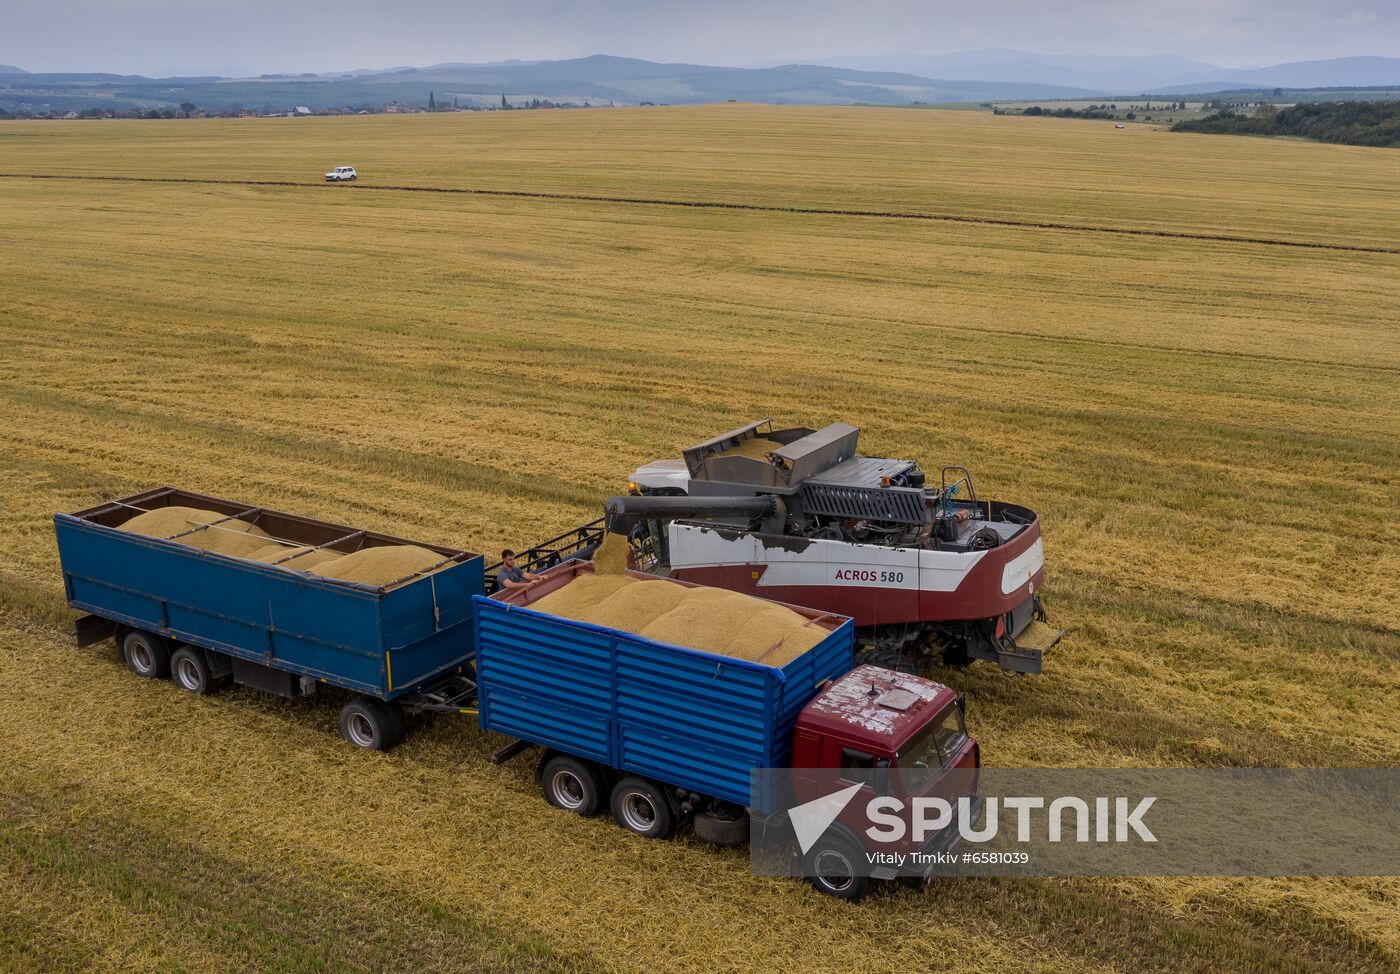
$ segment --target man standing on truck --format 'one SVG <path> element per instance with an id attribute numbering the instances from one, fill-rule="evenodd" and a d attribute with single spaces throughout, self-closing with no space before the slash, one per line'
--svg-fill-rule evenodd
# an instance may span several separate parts
<path id="1" fill-rule="evenodd" d="M 541 577 L 536 574 L 517 567 L 515 559 L 516 553 L 510 549 L 506 549 L 501 552 L 502 563 L 497 575 L 498 587 L 507 591 L 531 587 L 539 581 Z"/>

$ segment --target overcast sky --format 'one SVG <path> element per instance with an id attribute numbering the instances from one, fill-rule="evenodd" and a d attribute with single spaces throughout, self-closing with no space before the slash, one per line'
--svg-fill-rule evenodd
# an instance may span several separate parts
<path id="1" fill-rule="evenodd" d="M 959 0 L 700 0 L 499 0 L 153 0 L 4 0 L 0 7 L 0 61 L 32 71 L 103 71 L 150 74 L 239 67 L 254 73 L 347 70 L 458 61 L 565 58 L 604 53 L 659 60 L 738 65 L 762 61 L 814 59 L 841 55 L 934 54 L 976 48 L 1015 48 L 1055 54 L 1183 55 L 1230 68 L 1360 54 L 1400 56 L 1400 3 L 1395 0 L 1183 0 L 1143 2 L 1132 0 Z"/>

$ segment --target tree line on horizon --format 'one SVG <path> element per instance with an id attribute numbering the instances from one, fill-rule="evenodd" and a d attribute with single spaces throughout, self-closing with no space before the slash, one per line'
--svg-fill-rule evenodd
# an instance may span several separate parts
<path id="1" fill-rule="evenodd" d="M 1171 131 L 1243 135 L 1294 136 L 1332 143 L 1377 147 L 1400 147 L 1400 101 L 1378 102 L 1347 101 L 1298 104 L 1281 110 L 1267 103 L 1251 114 L 1239 113 L 1227 108 L 1207 117 L 1176 122 Z"/>

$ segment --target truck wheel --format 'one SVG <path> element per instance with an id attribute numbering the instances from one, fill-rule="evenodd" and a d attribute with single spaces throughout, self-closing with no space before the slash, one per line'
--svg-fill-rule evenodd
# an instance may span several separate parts
<path id="1" fill-rule="evenodd" d="M 129 669 L 138 676 L 149 679 L 159 679 L 167 677 L 170 672 L 170 652 L 167 644 L 163 638 L 157 635 L 134 629 L 125 636 L 122 646 L 123 657 Z"/>
<path id="2" fill-rule="evenodd" d="M 176 685 L 189 692 L 202 695 L 210 693 L 214 685 L 214 680 L 203 650 L 181 645 L 170 657 L 171 678 Z"/>
<path id="3" fill-rule="evenodd" d="M 804 868 L 809 883 L 820 893 L 850 902 L 856 902 L 865 896 L 868 891 L 870 878 L 859 872 L 858 864 L 862 858 L 850 841 L 838 836 L 823 838 L 806 856 Z"/>
<path id="4" fill-rule="evenodd" d="M 358 697 L 345 705 L 340 712 L 339 725 L 341 736 L 352 745 L 370 750 L 387 751 L 397 744 L 401 737 L 386 707 L 381 701 L 366 697 Z"/>
<path id="5" fill-rule="evenodd" d="M 545 799 L 553 807 L 572 812 L 584 817 L 596 815 L 603 807 L 605 786 L 602 776 L 593 765 L 567 755 L 557 755 L 545 763 L 541 771 L 541 785 Z"/>
<path id="6" fill-rule="evenodd" d="M 634 776 L 623 777 L 613 789 L 611 797 L 611 811 L 614 818 L 623 828 L 646 838 L 665 839 L 673 835 L 676 827 L 676 815 L 666 794 L 661 787 L 646 779 Z"/>
<path id="7" fill-rule="evenodd" d="M 406 733 L 407 725 L 407 715 L 402 705 L 396 701 L 387 701 L 382 704 L 390 720 L 391 729 L 395 742 L 401 741 Z"/>
<path id="8" fill-rule="evenodd" d="M 740 845 L 747 841 L 750 835 L 750 823 L 747 813 L 741 813 L 736 817 L 726 817 L 713 815 L 708 811 L 695 816 L 693 826 L 696 837 L 703 841 L 720 846 Z"/>

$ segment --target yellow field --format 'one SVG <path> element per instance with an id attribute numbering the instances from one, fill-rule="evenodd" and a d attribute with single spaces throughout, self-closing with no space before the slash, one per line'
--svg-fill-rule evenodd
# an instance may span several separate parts
<path id="1" fill-rule="evenodd" d="M 48 515 L 166 482 L 478 551 L 525 544 L 592 517 L 635 465 L 751 419 L 861 425 L 867 450 L 972 467 L 980 494 L 1027 504 L 1044 519 L 1051 618 L 1070 630 L 1038 679 L 1015 678 L 984 665 L 940 675 L 970 696 L 969 721 L 989 765 L 1396 765 L 1400 747 L 1400 188 L 1393 151 L 960 112 L 726 107 L 289 120 L 0 124 L 0 547 L 0 687 L 0 969 L 1071 971 L 1392 970 L 1400 963 L 1400 881 L 945 881 L 919 892 L 891 886 L 850 909 L 792 881 L 750 879 L 743 853 L 634 840 L 606 821 L 577 821 L 542 804 L 527 767 L 484 764 L 498 742 L 450 720 L 423 726 L 389 756 L 356 754 L 333 734 L 336 699 L 290 705 L 243 689 L 199 700 L 130 677 L 107 648 L 72 649 Z M 379 184 L 1001 219 L 1170 232 L 1167 238 L 939 221 L 448 193 L 370 191 Z M 331 165 L 359 167 L 358 188 L 318 184 Z M 154 182 L 27 178 L 36 175 L 145 177 Z M 1191 234 L 1259 238 L 1276 244 L 1191 239 Z"/>

